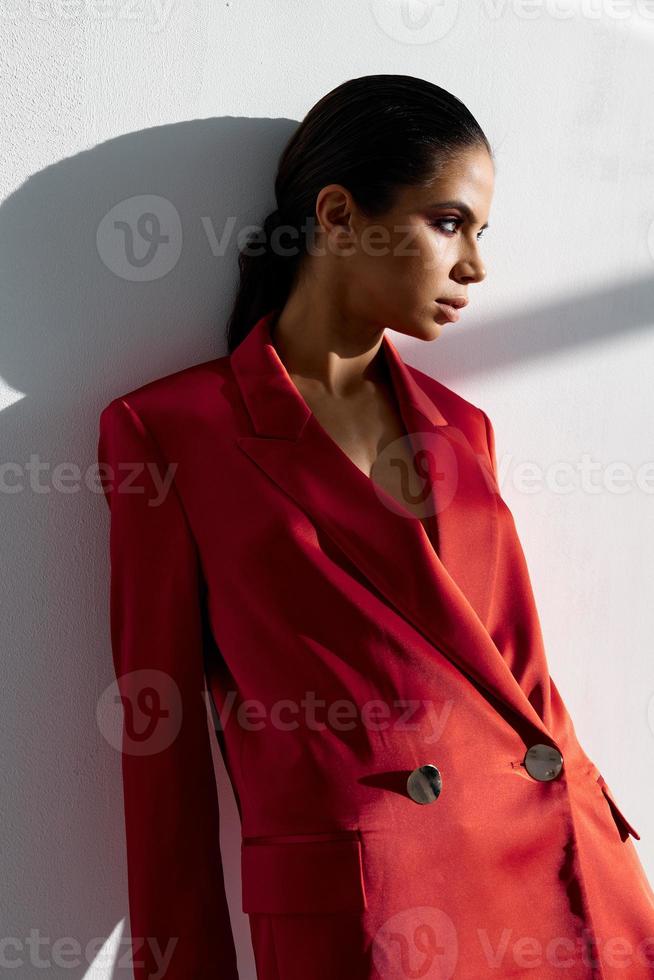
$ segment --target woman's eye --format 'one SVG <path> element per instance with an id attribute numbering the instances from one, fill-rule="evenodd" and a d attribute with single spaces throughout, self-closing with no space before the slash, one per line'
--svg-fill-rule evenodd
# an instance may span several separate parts
<path id="1" fill-rule="evenodd" d="M 461 219 L 455 218 L 449 219 L 438 219 L 429 223 L 434 227 L 436 227 L 451 234 L 454 234 L 456 230 L 463 222 Z M 480 240 L 483 236 L 484 228 L 477 233 L 477 240 Z M 448 225 L 455 227 L 450 229 L 442 227 Z"/>
<path id="2" fill-rule="evenodd" d="M 445 225 L 453 225 L 456 227 L 450 231 L 454 234 L 454 231 L 461 223 L 460 219 L 453 218 L 451 219 L 438 219 L 429 223 L 433 226 L 438 228 L 442 230 L 449 230 L 442 227 Z"/>

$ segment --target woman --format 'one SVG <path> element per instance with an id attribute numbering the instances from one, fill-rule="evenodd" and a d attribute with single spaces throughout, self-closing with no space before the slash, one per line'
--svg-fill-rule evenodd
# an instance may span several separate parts
<path id="1" fill-rule="evenodd" d="M 412 977 L 646 978 L 654 974 L 654 897 L 630 837 L 637 837 L 593 761 L 584 753 L 548 668 L 528 572 L 511 513 L 499 494 L 492 425 L 484 412 L 438 381 L 403 362 L 384 329 L 433 341 L 485 275 L 479 242 L 488 220 L 494 177 L 493 151 L 463 103 L 436 85 L 408 76 L 378 75 L 350 80 L 321 99 L 298 128 L 282 155 L 276 181 L 277 210 L 266 220 L 264 241 L 240 256 L 241 282 L 228 329 L 228 354 L 157 379 L 114 399 L 101 414 L 99 452 L 111 518 L 111 623 L 115 667 L 125 714 L 123 764 L 131 923 L 137 979 L 163 974 L 169 980 L 236 980 L 238 974 L 221 868 L 217 804 L 204 690 L 205 681 L 221 720 L 217 734 L 242 821 L 242 897 L 250 923 L 259 980 L 365 980 Z"/>

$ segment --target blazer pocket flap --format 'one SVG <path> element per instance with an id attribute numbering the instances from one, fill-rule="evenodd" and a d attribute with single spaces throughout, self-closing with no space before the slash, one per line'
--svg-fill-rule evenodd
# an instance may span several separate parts
<path id="1" fill-rule="evenodd" d="M 610 788 L 602 775 L 600 775 L 597 780 L 610 807 L 621 837 L 624 842 L 630 833 L 636 839 L 640 840 L 640 835 L 633 826 L 627 819 L 617 803 Z"/>
<path id="2" fill-rule="evenodd" d="M 351 837 L 285 841 L 242 841 L 241 853 L 242 891 L 242 910 L 248 913 L 305 913 L 360 912 L 368 908 L 362 868 L 361 840 L 357 837 Z"/>

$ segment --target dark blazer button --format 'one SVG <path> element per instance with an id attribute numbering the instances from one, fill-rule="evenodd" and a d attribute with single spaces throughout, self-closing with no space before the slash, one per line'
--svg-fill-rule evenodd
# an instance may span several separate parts
<path id="1" fill-rule="evenodd" d="M 418 804 L 428 804 L 434 802 L 438 797 L 442 788 L 442 780 L 441 775 L 437 767 L 431 764 L 426 764 L 415 769 L 411 772 L 407 780 L 407 790 L 410 797 Z"/>
<path id="2" fill-rule="evenodd" d="M 538 743 L 528 749 L 524 758 L 524 764 L 529 774 L 534 778 L 540 781 L 547 781 L 556 778 L 562 770 L 563 760 L 561 753 L 554 747 L 546 744 Z"/>

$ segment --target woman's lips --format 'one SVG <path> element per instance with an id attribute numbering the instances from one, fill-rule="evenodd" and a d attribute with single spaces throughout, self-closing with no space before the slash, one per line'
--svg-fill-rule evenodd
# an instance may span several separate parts
<path id="1" fill-rule="evenodd" d="M 435 301 L 445 317 L 451 322 L 457 322 L 460 318 L 460 313 L 456 308 L 448 304 L 439 301 Z"/>

